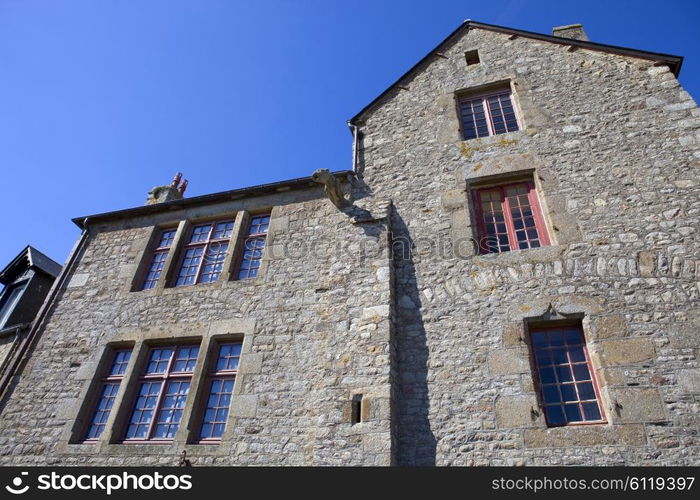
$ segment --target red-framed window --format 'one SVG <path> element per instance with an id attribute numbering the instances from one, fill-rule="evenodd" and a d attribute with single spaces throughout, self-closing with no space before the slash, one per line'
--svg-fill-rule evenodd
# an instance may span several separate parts
<path id="1" fill-rule="evenodd" d="M 572 325 L 530 329 L 530 337 L 540 395 L 547 423 L 549 427 L 577 424 L 601 423 L 606 421 L 599 390 L 586 346 L 581 325 Z"/>
<path id="2" fill-rule="evenodd" d="M 509 89 L 476 96 L 472 96 L 459 98 L 459 108 L 461 116 L 462 131 L 464 140 L 500 134 L 519 130 L 519 125 L 517 115 L 513 105 L 511 92 Z"/>
<path id="3" fill-rule="evenodd" d="M 199 350 L 198 345 L 182 345 L 180 346 L 154 347 L 150 349 L 146 366 L 139 380 L 138 390 L 126 431 L 124 441 L 167 441 L 172 440 L 180 424 Z"/>
<path id="4" fill-rule="evenodd" d="M 237 279 L 244 279 L 253 278 L 257 276 L 262 261 L 270 219 L 270 214 L 256 215 L 251 217 L 248 229 L 241 254 L 237 275 Z"/>
<path id="5" fill-rule="evenodd" d="M 234 225 L 234 220 L 224 220 L 193 226 L 189 241 L 183 249 L 182 256 L 176 280 L 175 286 L 180 286 L 212 282 L 217 280 L 222 270 Z"/>
<path id="6" fill-rule="evenodd" d="M 207 393 L 199 436 L 200 442 L 219 441 L 223 435 L 228 417 L 240 358 L 242 344 L 238 342 L 228 342 L 219 344 L 217 358 L 209 375 Z"/>
<path id="7" fill-rule="evenodd" d="M 530 182 L 519 182 L 511 184 L 476 189 L 472 191 L 479 235 L 478 240 L 479 252 L 483 254 L 542 247 L 550 245 L 550 241 L 542 213 L 534 184 Z"/>
<path id="8" fill-rule="evenodd" d="M 176 230 L 174 229 L 167 229 L 162 231 L 155 249 L 153 251 L 152 257 L 142 286 L 142 290 L 151 289 L 155 287 L 162 273 L 167 257 L 175 238 Z"/>
<path id="9" fill-rule="evenodd" d="M 99 395 L 88 426 L 85 436 L 86 441 L 97 440 L 104 430 L 126 370 L 129 361 L 131 356 L 131 349 L 119 349 L 114 352 L 111 363 L 104 378 L 101 383 Z"/>

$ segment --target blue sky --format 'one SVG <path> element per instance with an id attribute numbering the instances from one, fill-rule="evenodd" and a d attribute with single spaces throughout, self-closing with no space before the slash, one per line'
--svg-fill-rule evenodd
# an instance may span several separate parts
<path id="1" fill-rule="evenodd" d="M 700 1 L 599 1 L 583 2 L 511 0 L 482 2 L 434 0 L 275 1 L 157 0 L 0 0 L 0 210 L 3 215 L 0 243 L 0 268 L 30 243 L 62 264 L 79 233 L 70 218 L 141 205 L 152 186 L 167 183 L 178 170 L 190 180 L 189 196 L 309 175 L 317 168 L 348 169 L 351 161 L 351 136 L 345 123 L 467 18 L 548 34 L 553 26 L 581 22 L 592 41 L 685 56 L 680 82 L 696 98 L 700 95 Z"/>

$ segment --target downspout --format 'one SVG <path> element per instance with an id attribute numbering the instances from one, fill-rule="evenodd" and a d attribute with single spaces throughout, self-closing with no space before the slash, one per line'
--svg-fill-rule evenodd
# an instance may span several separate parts
<path id="1" fill-rule="evenodd" d="M 359 131 L 358 126 L 354 124 L 350 121 L 346 122 L 350 128 L 353 135 L 352 160 L 352 170 L 354 173 L 359 175 L 358 168 L 359 144 Z"/>
<path id="2" fill-rule="evenodd" d="M 61 272 L 55 281 L 31 326 L 31 327 L 19 349 L 19 353 L 14 357 L 11 367 L 2 377 L 0 381 L 0 413 L 4 408 L 4 401 L 7 394 L 7 390 L 12 380 L 24 363 L 32 345 L 38 337 L 38 332 L 44 327 L 49 314 L 53 310 L 57 296 L 64 287 L 69 276 L 71 276 L 79 256 L 84 249 L 89 236 L 88 223 L 88 217 L 83 220 L 83 230 L 78 240 L 74 246 Z"/>

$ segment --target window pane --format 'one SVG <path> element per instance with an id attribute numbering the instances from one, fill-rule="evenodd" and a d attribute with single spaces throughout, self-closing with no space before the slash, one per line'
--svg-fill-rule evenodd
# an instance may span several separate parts
<path id="1" fill-rule="evenodd" d="M 169 248 L 172 244 L 175 238 L 176 230 L 166 230 L 161 233 L 161 236 L 159 242 L 157 246 L 159 248 Z"/>
<path id="2" fill-rule="evenodd" d="M 154 374 L 165 373 L 170 359 L 173 353 L 173 348 L 158 348 L 151 350 L 149 361 L 146 370 L 146 374 Z"/>
<path id="3" fill-rule="evenodd" d="M 225 221 L 217 223 L 212 236 L 212 239 L 219 239 L 230 238 L 231 236 L 234 225 L 234 221 Z"/>
<path id="4" fill-rule="evenodd" d="M 228 416 L 231 398 L 235 381 L 235 377 L 223 379 L 215 379 L 211 381 L 209 395 L 200 433 L 200 439 L 204 439 L 221 438 L 225 427 Z"/>
<path id="5" fill-rule="evenodd" d="M 104 430 L 107 419 L 111 410 L 119 388 L 120 384 L 119 382 L 113 382 L 104 384 L 90 425 L 85 439 L 98 439 Z"/>
<path id="6" fill-rule="evenodd" d="M 188 372 L 190 373 L 194 371 L 199 350 L 199 346 L 188 346 L 184 347 L 178 347 L 172 369 L 173 372 L 179 373 Z"/>
<path id="7" fill-rule="evenodd" d="M 3 290 L 3 301 L 1 306 L 0 304 L 0 328 L 4 327 L 15 307 L 27 283 Z"/>
<path id="8" fill-rule="evenodd" d="M 236 370 L 238 367 L 241 349 L 241 343 L 229 343 L 225 344 L 221 344 L 216 365 L 216 371 Z"/>
<path id="9" fill-rule="evenodd" d="M 566 423 L 563 412 L 561 407 L 557 405 L 558 406 L 549 406 L 545 407 L 545 414 L 546 412 L 547 422 L 551 425 L 560 425 Z"/>
<path id="10" fill-rule="evenodd" d="M 131 351 L 129 350 L 122 350 L 116 352 L 112 365 L 109 371 L 109 376 L 116 376 L 124 374 L 127 366 L 130 359 Z"/>
<path id="11" fill-rule="evenodd" d="M 148 439 L 148 429 L 154 413 L 159 393 L 162 385 L 161 381 L 155 382 L 144 382 L 140 384 L 137 400 L 131 417 L 126 436 L 129 439 Z"/>
<path id="12" fill-rule="evenodd" d="M 596 421 L 602 419 L 600 411 L 597 402 L 591 403 L 582 403 L 585 419 L 585 420 L 590 421 Z"/>
<path id="13" fill-rule="evenodd" d="M 178 428 L 181 419 L 190 385 L 189 380 L 173 380 L 168 383 L 155 424 L 153 436 L 155 438 L 166 439 L 173 438 Z"/>
<path id="14" fill-rule="evenodd" d="M 190 243 L 204 242 L 208 240 L 209 236 L 212 226 L 211 224 L 202 224 L 204 225 L 195 226 L 193 229 L 191 238 Z"/>
<path id="15" fill-rule="evenodd" d="M 240 279 L 245 279 L 255 277 L 263 256 L 265 244 L 265 237 L 257 237 L 253 238 L 247 239 L 244 244 L 243 254 L 238 277 Z"/>

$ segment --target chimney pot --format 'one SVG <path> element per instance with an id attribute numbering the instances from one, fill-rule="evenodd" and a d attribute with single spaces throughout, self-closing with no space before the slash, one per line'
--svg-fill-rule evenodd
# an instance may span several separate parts
<path id="1" fill-rule="evenodd" d="M 556 37 L 566 38 L 585 41 L 589 41 L 582 24 L 572 24 L 569 25 L 554 27 L 552 31 L 552 35 Z"/>

